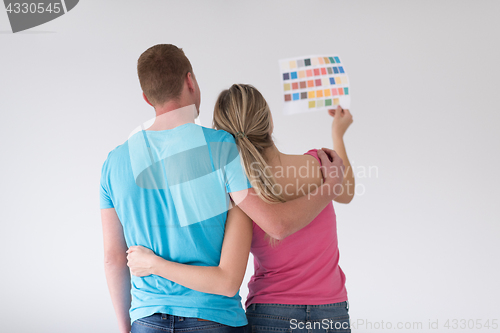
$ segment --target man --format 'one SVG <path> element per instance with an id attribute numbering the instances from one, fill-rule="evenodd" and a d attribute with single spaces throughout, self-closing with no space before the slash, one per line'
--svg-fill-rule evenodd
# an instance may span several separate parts
<path id="1" fill-rule="evenodd" d="M 131 278 L 127 265 L 126 250 L 131 245 L 144 245 L 166 259 L 177 262 L 210 266 L 218 263 L 230 196 L 237 206 L 273 238 L 281 239 L 301 229 L 314 219 L 335 196 L 332 190 L 336 184 L 342 183 L 342 160 L 331 150 L 317 152 L 322 161 L 325 183 L 311 195 L 281 204 L 267 204 L 256 195 L 244 173 L 233 137 L 226 132 L 204 128 L 194 124 L 194 118 L 198 116 L 201 97 L 200 90 L 190 63 L 182 50 L 173 45 L 152 46 L 142 54 L 138 61 L 138 74 L 145 101 L 155 108 L 156 116 L 153 126 L 132 135 L 129 140 L 112 151 L 103 166 L 101 178 L 101 212 L 103 229 L 105 270 L 109 290 L 118 320 L 120 332 L 129 332 L 133 321 L 158 313 L 168 315 L 209 320 L 233 327 L 247 325 L 238 293 L 232 297 L 197 292 L 155 275 Z"/>

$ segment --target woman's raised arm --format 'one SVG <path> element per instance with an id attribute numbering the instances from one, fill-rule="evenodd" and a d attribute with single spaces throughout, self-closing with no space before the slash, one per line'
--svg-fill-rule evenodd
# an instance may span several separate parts
<path id="1" fill-rule="evenodd" d="M 343 138 L 346 131 L 353 121 L 353 117 L 348 109 L 343 109 L 339 106 L 336 110 L 329 110 L 329 114 L 334 118 L 332 124 L 332 133 L 333 147 L 342 160 L 345 166 L 341 192 L 338 196 L 334 198 L 334 201 L 341 203 L 348 203 L 353 199 L 355 192 L 355 180 L 353 170 L 347 155 Z"/>

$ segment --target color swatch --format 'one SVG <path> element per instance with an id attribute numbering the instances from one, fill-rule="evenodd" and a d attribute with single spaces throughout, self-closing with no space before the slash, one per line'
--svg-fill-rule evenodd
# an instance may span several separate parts
<path id="1" fill-rule="evenodd" d="M 339 105 L 343 108 L 350 108 L 350 97 L 349 80 L 345 68 L 338 55 L 328 56 L 316 56 L 311 56 L 283 59 L 279 61 L 285 114 L 293 114 L 314 111 L 331 109 L 335 108 Z"/>

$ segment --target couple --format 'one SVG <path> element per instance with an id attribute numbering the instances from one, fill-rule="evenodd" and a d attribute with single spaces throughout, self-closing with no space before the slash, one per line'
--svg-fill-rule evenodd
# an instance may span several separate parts
<path id="1" fill-rule="evenodd" d="M 160 44 L 147 49 L 138 59 L 138 74 L 145 101 L 156 109 L 156 118 L 151 126 L 132 135 L 127 141 L 110 152 L 103 166 L 101 175 L 100 200 L 104 245 L 105 273 L 120 332 L 144 333 L 169 331 L 246 332 L 289 332 L 300 330 L 350 332 L 345 276 L 338 265 L 339 255 L 336 230 L 336 218 L 332 202 L 349 203 L 354 195 L 354 177 L 344 148 L 343 135 L 353 120 L 349 112 L 340 108 L 328 111 L 333 118 L 332 135 L 335 151 L 329 149 L 311 150 L 303 155 L 287 155 L 278 151 L 272 140 L 273 123 L 270 109 L 260 92 L 250 85 L 236 84 L 219 94 L 214 110 L 213 130 L 193 124 L 199 113 L 201 95 L 191 64 L 181 49 L 173 45 Z M 250 280 L 245 314 L 239 294 L 250 250 L 254 256 L 254 274 Z"/>

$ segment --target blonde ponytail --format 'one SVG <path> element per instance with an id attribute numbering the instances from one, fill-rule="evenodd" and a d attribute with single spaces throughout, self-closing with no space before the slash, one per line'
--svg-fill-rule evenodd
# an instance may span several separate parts
<path id="1" fill-rule="evenodd" d="M 227 90 L 222 91 L 217 100 L 214 110 L 213 128 L 224 130 L 234 135 L 243 161 L 246 174 L 251 184 L 261 199 L 269 203 L 277 203 L 285 201 L 280 192 L 276 190 L 277 184 L 263 155 L 265 149 L 273 146 L 272 135 L 271 137 L 272 125 L 271 114 L 268 104 L 258 90 L 251 85 L 239 84 L 235 84 Z M 271 244 L 275 244 L 275 239 L 270 239 Z"/>
<path id="2" fill-rule="evenodd" d="M 284 202 L 283 198 L 275 188 L 276 184 L 275 180 L 266 161 L 265 160 L 262 155 L 252 143 L 248 137 L 237 138 L 237 144 L 239 148 L 244 164 L 245 171 L 253 187 L 261 199 L 268 203 L 275 203 Z"/>

